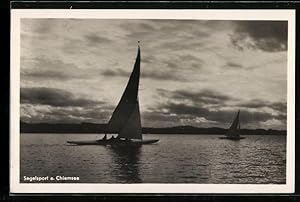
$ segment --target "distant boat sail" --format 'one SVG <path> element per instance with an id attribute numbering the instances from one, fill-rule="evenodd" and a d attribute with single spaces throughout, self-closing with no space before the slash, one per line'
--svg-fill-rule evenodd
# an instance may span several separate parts
<path id="1" fill-rule="evenodd" d="M 231 137 L 240 137 L 240 124 L 239 117 L 240 111 L 238 111 L 238 112 L 235 119 L 232 124 L 227 133 L 226 132 L 226 136 Z"/>
<path id="2" fill-rule="evenodd" d="M 220 137 L 220 139 L 226 139 L 235 140 L 244 139 L 244 137 L 241 137 L 240 134 L 240 121 L 239 117 L 240 113 L 240 110 L 239 110 L 233 122 L 225 135 L 225 137 Z"/>
<path id="3" fill-rule="evenodd" d="M 109 144 L 114 145 L 118 145 L 122 144 L 129 145 L 127 144 L 135 145 L 146 144 L 150 144 L 160 141 L 157 139 L 143 140 L 140 113 L 138 96 L 138 92 L 140 75 L 140 63 L 141 59 L 140 48 L 138 45 L 138 51 L 136 59 L 133 70 L 130 76 L 129 80 L 121 98 L 110 119 L 107 125 L 106 133 L 116 133 L 118 134 L 117 138 L 107 139 L 105 134 L 104 138 L 99 140 L 91 141 L 67 141 L 68 143 L 80 145 L 105 145 Z"/>

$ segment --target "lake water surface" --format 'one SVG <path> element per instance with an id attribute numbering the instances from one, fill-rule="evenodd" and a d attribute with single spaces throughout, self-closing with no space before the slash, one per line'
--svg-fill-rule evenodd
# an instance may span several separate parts
<path id="1" fill-rule="evenodd" d="M 286 183 L 286 136 L 261 136 L 257 135 L 249 136 L 239 141 L 233 141 L 222 139 L 217 139 L 222 135 L 152 135 L 148 134 L 144 135 L 144 139 L 160 139 L 158 144 L 150 145 L 146 145 L 136 148 L 116 148 L 109 146 L 68 146 L 66 140 L 94 140 L 102 137 L 102 135 L 90 134 L 21 134 L 21 146 L 20 155 L 21 159 L 20 170 L 20 178 L 22 183 L 24 176 L 68 176 L 79 177 L 80 180 L 73 182 L 88 183 L 193 183 L 214 184 L 218 183 L 222 184 L 233 183 L 261 184 Z M 70 183 L 74 181 L 62 181 Z"/>

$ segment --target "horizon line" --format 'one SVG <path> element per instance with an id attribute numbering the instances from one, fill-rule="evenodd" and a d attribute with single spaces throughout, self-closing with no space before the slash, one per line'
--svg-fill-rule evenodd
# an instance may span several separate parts
<path id="1" fill-rule="evenodd" d="M 90 122 L 70 123 L 59 123 L 43 122 L 29 123 L 25 121 L 20 120 L 20 123 L 31 124 L 64 124 L 72 124 L 76 125 L 89 124 L 102 125 L 106 125 L 109 123 L 94 123 Z M 212 128 L 216 128 L 221 129 L 228 130 L 228 128 L 219 127 L 215 126 L 207 127 L 201 127 L 190 125 L 176 125 L 174 126 L 158 127 L 142 126 L 142 128 L 155 128 L 153 129 L 162 128 L 168 128 L 181 127 L 185 127 L 187 126 L 195 128 L 205 128 L 207 129 Z M 270 128 L 266 129 L 262 128 L 257 128 L 253 129 L 249 128 L 241 128 L 241 130 L 266 130 L 266 131 L 270 130 L 283 131 L 287 131 L 287 129 L 274 129 Z"/>

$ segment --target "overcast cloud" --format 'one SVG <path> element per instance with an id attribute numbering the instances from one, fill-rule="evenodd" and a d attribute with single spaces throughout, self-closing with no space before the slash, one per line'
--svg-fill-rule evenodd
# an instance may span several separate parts
<path id="1" fill-rule="evenodd" d="M 199 127 L 228 127 L 238 109 L 241 109 L 241 126 L 249 128 L 263 128 L 286 129 L 287 47 L 287 22 L 255 21 L 159 20 L 108 20 L 86 19 L 21 19 L 21 120 L 28 122 L 55 122 L 76 123 L 85 122 L 104 123 L 108 121 L 122 94 L 133 66 L 137 51 L 137 41 L 141 41 L 141 75 L 139 95 L 143 127 L 166 127 L 180 125 L 191 125 Z"/>

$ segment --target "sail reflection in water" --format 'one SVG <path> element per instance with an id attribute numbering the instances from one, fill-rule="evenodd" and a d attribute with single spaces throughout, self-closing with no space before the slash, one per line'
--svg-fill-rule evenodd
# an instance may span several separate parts
<path id="1" fill-rule="evenodd" d="M 111 155 L 113 164 L 118 165 L 113 169 L 111 171 L 111 176 L 112 176 L 120 183 L 141 183 L 143 182 L 140 177 L 140 172 L 139 168 L 141 152 L 141 147 L 139 146 L 125 147 L 124 146 L 118 147 L 114 146 L 109 148 Z"/>
<path id="2" fill-rule="evenodd" d="M 286 136 L 267 135 L 263 136 L 257 135 L 245 135 L 246 138 L 241 141 L 230 141 L 218 139 L 218 135 L 167 135 L 147 134 L 147 138 L 163 140 L 158 144 L 148 145 L 143 145 L 139 147 L 111 146 L 64 146 L 62 143 L 69 139 L 92 139 L 97 136 L 94 134 L 85 134 L 84 136 L 77 134 L 21 134 L 21 151 L 20 178 L 22 181 L 24 176 L 54 176 L 58 175 L 65 176 L 76 176 L 80 177 L 79 183 L 167 183 L 233 184 L 243 184 L 247 183 L 262 184 L 281 184 L 286 182 Z M 53 183 L 44 181 L 43 183 Z"/>

